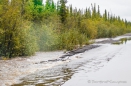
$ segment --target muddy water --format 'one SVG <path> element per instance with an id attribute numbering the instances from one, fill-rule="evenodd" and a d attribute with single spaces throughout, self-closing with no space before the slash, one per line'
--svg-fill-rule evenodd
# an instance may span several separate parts
<path id="1" fill-rule="evenodd" d="M 131 44 L 131 40 L 126 40 L 126 43 L 120 44 L 122 45 L 117 45 L 105 44 L 102 46 L 98 48 L 90 50 L 90 51 L 84 53 L 79 56 L 79 59 L 73 60 L 69 60 L 70 62 L 58 65 L 51 68 L 42 70 L 43 71 L 38 71 L 25 77 L 21 79 L 20 80 L 18 84 L 11 85 L 14 86 L 62 86 L 60 85 L 67 86 L 81 86 L 81 84 L 84 86 L 86 86 L 88 79 L 88 75 L 92 73 L 94 73 L 100 70 L 106 66 L 113 58 L 120 53 L 119 51 L 123 49 L 126 45 L 130 45 Z M 83 82 L 78 84 L 78 82 L 80 80 Z M 49 64 L 55 64 L 55 62 L 53 62 Z M 83 83 L 84 83 L 86 84 L 83 85 Z M 83 78 L 78 78 L 81 77 Z M 77 84 L 75 84 L 76 82 Z"/>
<path id="2" fill-rule="evenodd" d="M 63 64 L 55 66 L 55 67 L 41 71 L 35 73 L 27 76 L 26 77 L 21 79 L 20 81 L 22 82 L 19 84 L 11 85 L 14 86 L 25 86 L 23 85 L 28 86 L 58 86 L 64 84 L 67 80 L 71 79 L 71 76 L 75 73 L 77 72 L 77 68 L 78 68 L 87 62 L 82 60 L 78 62 L 77 61 Z"/>

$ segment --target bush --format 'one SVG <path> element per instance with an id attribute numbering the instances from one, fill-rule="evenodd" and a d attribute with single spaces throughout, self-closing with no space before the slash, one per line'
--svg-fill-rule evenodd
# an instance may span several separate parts
<path id="1" fill-rule="evenodd" d="M 59 41 L 60 49 L 73 50 L 71 49 L 78 48 L 80 46 L 85 45 L 83 44 L 88 44 L 88 37 L 87 39 L 86 35 L 79 33 L 77 29 L 70 29 L 69 31 L 65 31 L 65 33 L 61 34 L 59 37 Z"/>
<path id="2" fill-rule="evenodd" d="M 85 34 L 87 37 L 92 39 L 97 37 L 97 30 L 96 26 L 95 21 L 91 21 L 90 19 L 84 19 L 86 20 L 82 20 L 81 23 L 81 27 L 79 31 L 83 34 Z"/>
<path id="3" fill-rule="evenodd" d="M 108 29 L 107 25 L 106 25 L 102 23 L 103 24 L 98 24 L 97 31 L 97 38 L 100 38 L 107 37 L 108 33 Z"/>

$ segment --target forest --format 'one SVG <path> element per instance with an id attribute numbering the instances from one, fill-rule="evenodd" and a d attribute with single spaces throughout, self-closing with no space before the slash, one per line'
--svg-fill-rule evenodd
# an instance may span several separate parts
<path id="1" fill-rule="evenodd" d="M 78 46 L 82 47 L 81 46 L 90 44 L 88 40 L 99 38 L 103 38 L 107 37 L 111 38 L 120 35 L 131 32 L 131 22 L 121 18 L 109 12 L 105 9 L 104 13 L 102 14 L 101 15 L 99 4 L 97 7 L 94 3 L 88 8 L 83 9 L 75 8 L 74 9 L 72 5 L 67 6 L 68 1 L 66 0 L 58 0 L 56 4 L 53 0 L 47 0 L 43 5 L 43 0 L 0 0 L 0 57 L 5 57 L 10 58 L 20 56 L 28 56 L 33 55 L 36 53 L 34 52 L 43 51 L 47 51 L 62 50 L 66 49 L 67 50 L 71 50 L 77 48 Z"/>

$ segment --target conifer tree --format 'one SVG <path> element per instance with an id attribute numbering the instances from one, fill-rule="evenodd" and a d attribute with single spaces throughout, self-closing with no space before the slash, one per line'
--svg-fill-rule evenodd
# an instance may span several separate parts
<path id="1" fill-rule="evenodd" d="M 72 15 L 73 11 L 72 13 L 73 9 L 71 4 L 70 6 L 70 16 L 72 16 Z"/>
<path id="2" fill-rule="evenodd" d="M 54 12 L 56 8 L 55 4 L 53 0 L 46 0 L 45 6 L 45 10 L 50 12 Z"/>
<path id="3" fill-rule="evenodd" d="M 59 14 L 61 18 L 61 22 L 64 23 L 66 19 L 67 15 L 67 10 L 66 6 L 67 0 L 60 0 L 60 3 Z"/>
<path id="4" fill-rule="evenodd" d="M 96 11 L 96 4 L 94 4 L 94 7 L 91 3 L 92 9 L 92 19 L 96 19 L 97 12 Z"/>
<path id="5" fill-rule="evenodd" d="M 107 13 L 106 8 L 103 16 L 103 17 L 106 22 L 107 20 Z"/>
<path id="6" fill-rule="evenodd" d="M 101 17 L 100 12 L 100 8 L 98 4 L 98 6 L 97 17 L 98 18 L 100 18 Z"/>

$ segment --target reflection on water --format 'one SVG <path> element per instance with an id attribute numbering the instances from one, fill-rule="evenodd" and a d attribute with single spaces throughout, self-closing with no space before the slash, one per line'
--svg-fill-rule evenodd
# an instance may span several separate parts
<path id="1" fill-rule="evenodd" d="M 126 41 L 131 41 L 131 38 L 123 38 L 121 39 L 117 42 L 111 43 L 117 45 L 123 44 L 126 44 L 128 42 Z"/>

